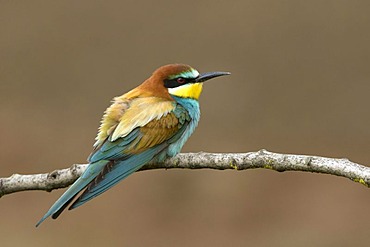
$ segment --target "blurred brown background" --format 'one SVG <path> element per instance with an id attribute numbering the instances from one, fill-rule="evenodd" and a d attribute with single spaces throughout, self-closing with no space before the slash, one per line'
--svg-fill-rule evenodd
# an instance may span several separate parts
<path id="1" fill-rule="evenodd" d="M 208 82 L 201 99 L 202 119 L 196 132 L 182 151 L 235 152 L 255 151 L 264 148 L 271 151 L 347 158 L 366 165 L 370 160 L 370 31 L 370 1 L 298 1 L 250 0 L 245 1 L 77 1 L 0 1 L 0 176 L 5 177 L 15 173 L 39 173 L 67 167 L 74 163 L 83 163 L 90 152 L 100 119 L 111 98 L 135 87 L 161 65 L 177 62 L 190 64 L 200 71 L 225 70 L 233 75 Z M 223 171 L 157 170 L 135 174 L 113 189 L 80 208 L 63 214 L 57 221 L 48 220 L 37 230 L 34 225 L 63 191 L 46 192 L 23 192 L 0 198 L 1 219 L 0 228 L 0 246 L 263 246 L 367 246 L 370 238 L 370 189 L 340 177 L 296 172 L 282 173 L 267 170 Z"/>

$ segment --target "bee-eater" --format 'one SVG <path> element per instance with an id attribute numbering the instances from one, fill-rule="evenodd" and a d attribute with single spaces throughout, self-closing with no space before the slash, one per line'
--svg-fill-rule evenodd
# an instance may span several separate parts
<path id="1" fill-rule="evenodd" d="M 146 80 L 139 86 L 125 94 L 114 98 L 111 106 L 107 108 L 101 122 L 93 150 L 88 159 L 89 165 L 82 175 L 72 185 L 51 207 L 47 213 L 43 216 L 36 226 L 40 225 L 49 215 L 55 220 L 71 202 L 70 210 L 80 206 L 88 201 L 104 192 L 151 161 L 160 162 L 179 153 L 181 149 L 196 127 L 200 118 L 200 110 L 198 100 L 202 90 L 202 83 L 212 78 L 231 74 L 227 72 L 210 72 L 202 74 L 188 65 L 182 64 L 170 64 L 159 68 Z M 71 203 L 78 194 L 78 199 Z"/>

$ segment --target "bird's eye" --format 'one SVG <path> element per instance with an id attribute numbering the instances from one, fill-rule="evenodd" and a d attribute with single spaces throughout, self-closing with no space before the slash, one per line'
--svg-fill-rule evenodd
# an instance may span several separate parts
<path id="1" fill-rule="evenodd" d="M 176 81 L 180 84 L 182 84 L 186 82 L 186 80 L 184 78 L 180 77 L 179 78 L 178 77 Z"/>

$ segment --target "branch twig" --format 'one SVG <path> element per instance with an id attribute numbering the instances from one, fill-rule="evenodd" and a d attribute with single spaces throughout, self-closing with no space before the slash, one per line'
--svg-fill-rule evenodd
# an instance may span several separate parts
<path id="1" fill-rule="evenodd" d="M 261 150 L 257 152 L 243 153 L 221 153 L 217 154 L 213 153 L 188 153 L 180 154 L 175 157 L 168 159 L 163 163 L 152 163 L 145 166 L 141 170 L 181 168 L 188 169 L 205 169 L 203 168 L 222 170 L 228 169 L 243 170 L 259 168 L 269 169 L 281 172 L 286 171 L 299 171 L 329 174 L 344 177 L 364 185 L 370 188 L 370 167 L 357 164 L 346 159 L 338 159 L 314 156 L 285 154 L 273 153 L 265 150 Z M 40 190 L 51 191 L 55 189 L 67 187 L 75 181 L 82 173 L 86 168 L 87 164 L 75 164 L 69 168 L 60 170 L 56 170 L 50 173 L 27 175 L 23 175 L 15 174 L 7 178 L 0 178 L 0 197 L 4 195 L 27 190 Z"/>

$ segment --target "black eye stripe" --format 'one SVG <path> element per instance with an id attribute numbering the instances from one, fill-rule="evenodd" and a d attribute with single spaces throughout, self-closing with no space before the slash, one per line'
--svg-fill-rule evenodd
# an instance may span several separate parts
<path id="1" fill-rule="evenodd" d="M 165 79 L 164 82 L 164 86 L 167 88 L 174 88 L 185 84 L 190 83 L 195 80 L 193 79 L 186 78 L 180 77 L 172 79 Z"/>
<path id="2" fill-rule="evenodd" d="M 179 85 L 176 80 L 177 79 L 165 79 L 164 82 L 164 86 L 167 88 L 174 88 L 178 86 L 179 86 Z"/>

